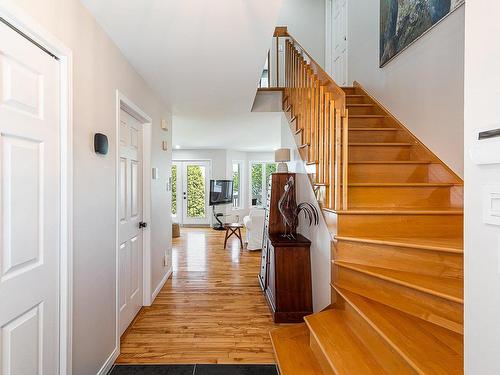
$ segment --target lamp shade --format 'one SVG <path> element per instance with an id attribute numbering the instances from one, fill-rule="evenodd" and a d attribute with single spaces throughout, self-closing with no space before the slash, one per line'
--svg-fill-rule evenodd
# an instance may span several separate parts
<path id="1" fill-rule="evenodd" d="M 278 162 L 286 162 L 290 161 L 290 149 L 286 148 L 280 148 L 282 149 L 277 149 L 275 152 L 275 161 Z"/>

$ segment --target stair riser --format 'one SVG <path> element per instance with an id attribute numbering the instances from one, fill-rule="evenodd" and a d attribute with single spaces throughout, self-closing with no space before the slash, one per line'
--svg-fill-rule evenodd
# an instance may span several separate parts
<path id="1" fill-rule="evenodd" d="M 374 214 L 343 214 L 337 217 L 338 236 L 355 237 L 378 237 L 383 236 L 400 237 L 431 238 L 435 237 L 442 238 L 460 238 L 463 234 L 463 215 L 435 215 L 423 214 L 419 215 L 407 214 L 394 215 Z"/>
<path id="2" fill-rule="evenodd" d="M 369 127 L 391 127 L 391 125 L 387 120 L 386 118 L 355 118 L 349 117 L 348 121 L 349 125 L 350 128 L 355 127 L 362 127 L 360 128 Z"/>
<path id="3" fill-rule="evenodd" d="M 410 182 L 421 183 L 428 182 L 428 165 L 424 164 L 421 165 L 409 164 L 349 164 L 349 182 L 356 183 L 367 183 L 371 182 L 390 183 Z"/>
<path id="4" fill-rule="evenodd" d="M 450 253 L 414 248 L 410 248 L 379 244 L 363 243 L 339 240 L 334 247 L 334 259 L 338 261 L 383 268 L 432 276 L 443 277 L 463 278 L 463 258 L 462 254 Z"/>
<path id="5" fill-rule="evenodd" d="M 379 359 L 378 363 L 383 367 L 387 374 L 417 374 L 408 364 L 370 325 L 363 317 L 359 315 L 355 309 L 346 302 L 343 301 L 335 305 L 340 307 L 342 304 L 342 309 L 346 312 L 347 322 L 348 325 L 356 335 L 364 344 L 375 358 Z M 343 299 L 340 295 L 338 299 Z"/>
<path id="6" fill-rule="evenodd" d="M 336 286 L 358 294 L 371 299 L 432 323 L 453 331 L 459 333 L 463 333 L 463 305 L 459 303 L 455 302 L 427 293 L 362 273 L 356 271 L 333 265 L 332 273 L 334 282 Z"/>
<path id="7" fill-rule="evenodd" d="M 378 114 L 383 114 L 377 107 L 373 106 L 348 106 L 347 109 L 349 110 L 349 114 L 352 115 L 359 115 Z"/>
<path id="8" fill-rule="evenodd" d="M 349 145 L 349 161 L 364 161 L 368 160 L 377 161 L 406 161 L 411 160 L 411 147 L 405 146 L 357 146 Z"/>
<path id="9" fill-rule="evenodd" d="M 337 375 L 332 367 L 329 362 L 327 358 L 321 348 L 319 343 L 313 334 L 310 334 L 310 347 L 314 355 L 322 370 L 324 375 Z"/>
<path id="10" fill-rule="evenodd" d="M 350 208 L 354 209 L 360 207 L 375 207 L 391 208 L 402 207 L 409 208 L 413 207 L 428 208 L 434 208 L 438 209 L 451 207 L 450 195 L 451 187 L 349 187 L 348 198 Z"/>
<path id="11" fill-rule="evenodd" d="M 363 94 L 360 89 L 359 89 L 355 87 L 342 87 L 342 89 L 346 95 L 350 95 Z"/>
<path id="12" fill-rule="evenodd" d="M 302 147 L 304 148 L 299 148 L 298 150 L 302 160 L 307 161 L 305 162 L 310 161 L 309 158 L 309 147 Z"/>
<path id="13" fill-rule="evenodd" d="M 363 96 L 361 97 L 347 97 L 346 99 L 346 103 L 349 104 L 372 104 L 367 96 Z"/>
<path id="14" fill-rule="evenodd" d="M 372 142 L 376 143 L 391 142 L 396 142 L 403 141 L 402 137 L 400 136 L 398 131 L 352 131 L 352 129 L 349 133 L 349 142 Z"/>

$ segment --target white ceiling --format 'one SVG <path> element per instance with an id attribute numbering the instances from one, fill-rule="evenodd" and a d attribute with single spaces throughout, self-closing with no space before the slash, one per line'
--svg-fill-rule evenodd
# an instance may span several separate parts
<path id="1" fill-rule="evenodd" d="M 262 129 L 264 115 L 255 117 L 255 123 L 251 122 L 249 114 L 270 43 L 282 0 L 81 0 L 86 6 L 134 67 L 171 107 L 174 115 L 174 143 L 184 143 L 186 147 L 194 147 L 188 140 L 200 134 L 206 134 L 207 147 L 225 147 L 230 141 L 225 130 L 229 121 L 233 126 L 233 131 L 239 131 L 241 143 L 234 139 L 232 144 L 236 149 L 243 148 L 253 136 L 256 130 Z M 210 137 L 212 133 L 222 134 L 222 138 Z M 268 113 L 269 119 L 277 117 Z M 215 127 L 209 130 L 204 127 Z M 201 141 L 195 138 L 196 144 Z"/>
<path id="2" fill-rule="evenodd" d="M 191 149 L 209 148 L 220 149 L 230 149 L 242 151 L 269 151 L 274 150 L 280 147 L 281 137 L 281 113 L 247 113 L 236 116 L 227 116 L 219 118 L 175 117 L 174 122 L 175 126 L 173 136 L 173 143 L 174 147 L 178 145 L 182 148 Z"/>

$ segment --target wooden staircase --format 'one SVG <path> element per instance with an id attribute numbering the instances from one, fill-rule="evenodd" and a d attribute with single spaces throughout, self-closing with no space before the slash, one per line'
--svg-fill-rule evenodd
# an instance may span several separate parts
<path id="1" fill-rule="evenodd" d="M 321 202 L 324 215 L 332 235 L 332 305 L 330 309 L 306 317 L 304 323 L 276 329 L 270 333 L 281 375 L 301 374 L 463 374 L 463 181 L 358 84 L 343 89 L 341 95 L 335 84 L 291 36 L 287 34 L 284 98 L 283 107 L 305 163 L 317 167 L 310 179 Z"/>

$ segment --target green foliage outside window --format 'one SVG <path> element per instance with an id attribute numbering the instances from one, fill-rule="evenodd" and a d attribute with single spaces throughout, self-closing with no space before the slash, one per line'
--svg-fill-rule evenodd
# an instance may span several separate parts
<path id="1" fill-rule="evenodd" d="M 272 173 L 276 172 L 276 163 L 255 163 L 251 165 L 251 180 L 252 200 L 256 199 L 256 206 L 263 206 L 265 200 L 267 196 L 267 191 L 270 179 Z M 263 182 L 263 177 L 265 179 Z"/>
<path id="2" fill-rule="evenodd" d="M 172 187 L 171 185 L 172 194 L 172 198 L 171 209 L 172 215 L 176 215 L 177 213 L 177 165 L 173 165 L 171 171 Z"/>
<path id="3" fill-rule="evenodd" d="M 275 163 L 267 163 L 266 166 L 266 183 L 265 188 L 266 194 L 269 184 L 270 178 L 272 173 L 275 173 L 277 168 Z"/>
<path id="4" fill-rule="evenodd" d="M 251 195 L 252 201 L 256 199 L 258 202 L 254 205 L 260 206 L 264 205 L 263 204 L 262 178 L 263 164 L 251 164 Z"/>
<path id="5" fill-rule="evenodd" d="M 188 217 L 196 218 L 205 217 L 205 183 L 204 168 L 198 166 L 192 165 L 187 166 L 187 209 Z"/>
<path id="6" fill-rule="evenodd" d="M 234 162 L 233 167 L 233 172 L 232 176 L 233 184 L 233 207 L 238 208 L 240 207 L 240 178 L 241 180 L 240 171 L 240 164 Z"/>

